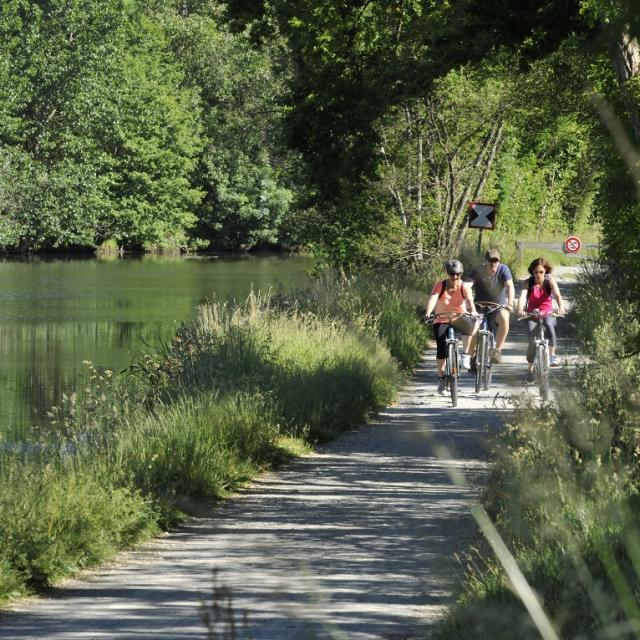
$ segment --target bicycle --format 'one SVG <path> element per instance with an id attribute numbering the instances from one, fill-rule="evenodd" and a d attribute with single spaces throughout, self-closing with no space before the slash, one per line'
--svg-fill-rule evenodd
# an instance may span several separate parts
<path id="1" fill-rule="evenodd" d="M 537 310 L 533 313 L 527 313 L 520 317 L 521 320 L 535 320 L 537 324 L 534 337 L 535 341 L 534 372 L 534 378 L 539 388 L 541 399 L 546 403 L 549 399 L 550 391 L 549 372 L 550 368 L 549 341 L 545 334 L 545 327 L 543 321 L 545 317 L 562 317 L 561 314 L 553 313 L 541 313 Z"/>
<path id="2" fill-rule="evenodd" d="M 458 313 L 446 312 L 448 313 L 435 314 L 426 319 L 427 323 L 434 324 L 435 318 L 447 318 L 448 327 L 446 332 L 445 349 L 445 389 L 450 392 L 452 404 L 453 407 L 457 407 L 459 366 L 459 341 L 455 333 L 453 322 L 458 318 L 464 316 L 474 317 L 466 313 Z"/>
<path id="3" fill-rule="evenodd" d="M 506 308 L 505 305 L 492 302 L 476 302 L 476 306 L 481 315 L 481 322 L 477 334 L 477 338 L 475 355 L 476 367 L 475 393 L 479 393 L 481 387 L 485 390 L 489 389 L 491 383 L 492 373 L 492 358 L 495 346 L 495 337 L 492 325 L 490 322 L 490 315 L 502 308 Z"/>

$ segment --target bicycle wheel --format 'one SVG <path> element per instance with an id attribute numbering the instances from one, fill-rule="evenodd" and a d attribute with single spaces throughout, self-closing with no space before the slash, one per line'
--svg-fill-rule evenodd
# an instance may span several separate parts
<path id="1" fill-rule="evenodd" d="M 452 406 L 457 407 L 457 391 L 458 369 L 458 356 L 457 349 L 454 344 L 450 343 L 447 349 L 447 358 L 450 364 L 449 369 L 450 373 L 449 382 L 449 388 L 452 402 Z"/>
<path id="2" fill-rule="evenodd" d="M 483 386 L 484 390 L 488 390 L 490 388 L 492 377 L 492 364 L 491 360 L 493 355 L 494 345 L 494 337 L 491 333 L 487 338 L 485 356 L 485 365 L 483 373 Z"/>
<path id="3" fill-rule="evenodd" d="M 537 350 L 536 358 L 537 360 L 538 380 L 541 399 L 546 402 L 549 398 L 549 358 L 548 349 L 545 344 L 539 344 Z"/>
<path id="4" fill-rule="evenodd" d="M 487 345 L 487 336 L 483 333 L 478 338 L 478 342 L 476 348 L 476 369 L 475 392 L 479 393 L 483 380 L 486 360 L 485 356 Z"/>

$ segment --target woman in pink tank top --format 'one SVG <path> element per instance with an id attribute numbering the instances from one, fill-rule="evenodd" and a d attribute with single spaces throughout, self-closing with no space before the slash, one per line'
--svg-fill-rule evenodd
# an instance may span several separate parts
<path id="1" fill-rule="evenodd" d="M 556 319 L 550 315 L 553 311 L 553 301 L 556 300 L 559 314 L 564 314 L 564 302 L 555 279 L 551 275 L 553 269 L 550 263 L 544 258 L 540 257 L 532 261 L 528 268 L 530 277 L 523 282 L 523 286 L 518 304 L 518 316 L 539 312 L 544 317 L 543 321 L 549 341 L 550 351 L 550 365 L 559 366 L 559 361 L 556 355 L 557 338 L 556 333 Z M 537 322 L 533 320 L 527 320 L 529 342 L 526 356 L 528 364 L 527 382 L 533 382 L 533 365 L 535 354 L 535 333 Z"/>

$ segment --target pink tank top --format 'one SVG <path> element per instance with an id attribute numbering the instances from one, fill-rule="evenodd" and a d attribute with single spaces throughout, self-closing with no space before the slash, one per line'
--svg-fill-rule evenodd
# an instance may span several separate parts
<path id="1" fill-rule="evenodd" d="M 531 289 L 531 292 L 528 299 L 526 308 L 527 312 L 532 312 L 536 309 L 538 309 L 544 314 L 553 312 L 553 307 L 552 294 L 547 292 L 543 284 L 542 286 L 534 284 Z"/>

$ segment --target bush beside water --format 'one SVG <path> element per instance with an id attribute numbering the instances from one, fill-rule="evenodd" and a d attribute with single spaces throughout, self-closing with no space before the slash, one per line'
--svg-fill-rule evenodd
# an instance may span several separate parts
<path id="1" fill-rule="evenodd" d="M 60 578 L 99 561 L 181 519 L 185 511 L 224 496 L 263 469 L 279 464 L 295 451 L 362 423 L 392 400 L 404 372 L 416 364 L 426 341 L 426 331 L 405 289 L 378 280 L 325 276 L 298 294 L 304 303 L 251 295 L 243 305 L 207 304 L 198 308 L 192 320 L 182 326 L 173 342 L 156 353 L 138 358 L 125 376 L 92 370 L 91 386 L 65 397 L 63 403 L 51 411 L 51 430 L 16 445 L 4 442 L 0 458 L 0 601 L 48 586 Z M 338 300 L 333 314 L 326 301 Z"/>
<path id="2" fill-rule="evenodd" d="M 565 382 L 565 391 L 557 408 L 520 406 L 497 443 L 494 469 L 484 500 L 485 506 L 560 638 L 636 638 L 640 633 L 640 527 L 638 519 L 640 500 L 638 465 L 640 454 L 640 358 L 628 349 L 638 332 L 638 321 L 632 307 L 615 301 L 608 276 L 595 269 L 580 280 L 575 312 L 581 343 L 588 358 Z M 481 539 L 468 557 L 464 587 L 456 607 L 443 623 L 437 636 L 440 640 L 457 640 L 465 638 L 524 639 L 541 637 L 497 559 Z"/>

